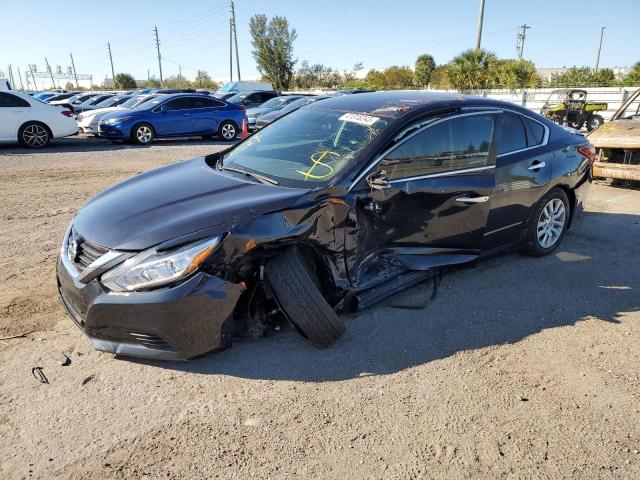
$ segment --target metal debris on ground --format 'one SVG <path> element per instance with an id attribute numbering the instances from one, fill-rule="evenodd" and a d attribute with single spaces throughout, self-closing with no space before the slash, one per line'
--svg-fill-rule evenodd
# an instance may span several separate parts
<path id="1" fill-rule="evenodd" d="M 85 378 L 84 379 L 81 384 L 83 386 L 85 385 L 93 379 L 95 378 L 95 374 L 91 374 Z"/>
<path id="2" fill-rule="evenodd" d="M 0 341 L 5 340 L 20 338 L 23 338 L 30 333 L 32 332 L 30 331 L 10 336 L 0 337 Z"/>
<path id="3" fill-rule="evenodd" d="M 32 370 L 32 375 L 43 384 L 49 384 L 49 382 L 43 371 L 42 367 L 33 367 Z"/>

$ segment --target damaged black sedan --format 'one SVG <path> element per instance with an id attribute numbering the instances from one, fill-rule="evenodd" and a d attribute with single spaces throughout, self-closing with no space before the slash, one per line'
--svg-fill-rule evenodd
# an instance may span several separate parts
<path id="1" fill-rule="evenodd" d="M 411 92 L 386 92 L 336 97 L 312 104 L 287 115 L 225 151 L 137 175 L 99 194 L 77 213 L 64 238 L 57 266 L 58 292 L 71 318 L 90 337 L 96 349 L 118 354 L 168 359 L 184 359 L 229 346 L 235 336 L 264 330 L 278 317 L 288 319 L 304 337 L 320 348 L 330 345 L 346 329 L 339 312 L 363 309 L 393 293 L 425 280 L 435 269 L 474 262 L 503 252 L 520 251 L 540 257 L 556 249 L 582 205 L 594 152 L 584 137 L 561 127 L 535 113 L 512 104 L 457 95 Z"/>

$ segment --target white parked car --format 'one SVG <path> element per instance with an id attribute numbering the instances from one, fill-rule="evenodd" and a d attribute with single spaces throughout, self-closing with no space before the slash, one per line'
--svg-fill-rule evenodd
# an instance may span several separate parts
<path id="1" fill-rule="evenodd" d="M 38 148 L 46 146 L 52 138 L 64 137 L 75 134 L 79 129 L 71 111 L 50 105 L 21 92 L 10 91 L 0 91 L 0 142 L 19 143 L 30 148 Z"/>
<path id="2" fill-rule="evenodd" d="M 97 136 L 98 132 L 98 123 L 103 117 L 109 113 L 123 109 L 130 108 L 134 108 L 143 103 L 157 96 L 153 94 L 143 95 L 131 96 L 121 103 L 116 100 L 117 105 L 113 106 L 84 111 L 84 112 L 77 115 L 76 119 L 80 131 L 84 133 L 91 133 Z M 104 101 L 107 102 L 112 99 Z"/>

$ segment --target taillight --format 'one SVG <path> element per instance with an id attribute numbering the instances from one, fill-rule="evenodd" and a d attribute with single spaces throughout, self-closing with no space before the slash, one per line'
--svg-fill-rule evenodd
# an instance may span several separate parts
<path id="1" fill-rule="evenodd" d="M 60 113 L 65 116 L 70 118 L 73 117 L 73 113 L 71 111 L 67 110 L 62 110 Z"/>
<path id="2" fill-rule="evenodd" d="M 588 159 L 590 163 L 592 165 L 596 158 L 596 150 L 595 146 L 589 143 L 588 144 L 582 145 L 578 147 L 577 146 L 577 151 Z"/>

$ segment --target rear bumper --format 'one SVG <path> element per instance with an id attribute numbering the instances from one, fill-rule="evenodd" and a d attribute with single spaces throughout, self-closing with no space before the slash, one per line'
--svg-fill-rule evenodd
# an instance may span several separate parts
<path id="1" fill-rule="evenodd" d="M 86 284 L 75 281 L 73 267 L 60 256 L 57 263 L 57 285 L 60 298 L 67 312 L 74 322 L 91 340 L 95 349 L 122 355 L 171 360 L 184 360 L 214 350 L 224 348 L 230 344 L 230 334 L 233 312 L 243 289 L 239 286 L 203 272 L 198 273 L 179 285 L 145 292 L 117 293 L 108 290 L 96 279 Z"/>

